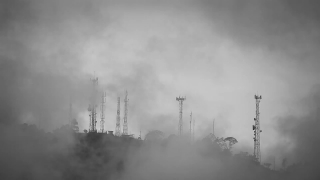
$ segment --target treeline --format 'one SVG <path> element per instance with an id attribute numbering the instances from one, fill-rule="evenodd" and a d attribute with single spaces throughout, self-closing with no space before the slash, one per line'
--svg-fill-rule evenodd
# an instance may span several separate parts
<path id="1" fill-rule="evenodd" d="M 138 147 L 139 140 L 129 139 L 125 139 L 112 136 L 100 136 L 100 134 L 85 134 L 75 133 L 71 127 L 67 125 L 55 130 L 52 132 L 45 132 L 39 129 L 34 125 L 22 124 L 24 125 L 1 127 L 0 136 L 1 145 L 0 152 L 1 165 L 0 172 L 0 179 L 28 179 L 32 180 L 37 179 L 64 179 L 69 180 L 78 179 L 117 179 L 124 169 L 124 165 L 125 157 L 128 152 L 129 147 Z"/>
<path id="2" fill-rule="evenodd" d="M 30 179 L 34 180 L 43 179 L 54 180 L 58 179 L 73 180 L 128 179 L 191 179 L 213 179 L 217 180 L 238 179 L 291 179 L 319 179 L 319 174 L 316 163 L 302 163 L 294 164 L 277 171 L 269 169 L 270 164 L 260 165 L 253 156 L 247 153 L 243 152 L 234 155 L 228 150 L 222 151 L 218 145 L 208 140 L 203 140 L 192 143 L 186 140 L 173 135 L 159 141 L 143 141 L 131 138 L 123 138 L 110 135 L 93 133 L 75 133 L 73 128 L 67 125 L 55 130 L 52 132 L 45 132 L 39 129 L 34 125 L 23 124 L 9 127 L 0 126 L 0 133 L 1 146 L 0 151 L 0 179 Z"/>

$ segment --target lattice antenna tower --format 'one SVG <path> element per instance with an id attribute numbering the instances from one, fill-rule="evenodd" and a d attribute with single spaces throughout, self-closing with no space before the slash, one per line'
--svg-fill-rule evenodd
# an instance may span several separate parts
<path id="1" fill-rule="evenodd" d="M 260 128 L 260 119 L 259 104 L 262 97 L 261 95 L 255 95 L 254 97 L 256 101 L 256 117 L 254 118 L 255 124 L 254 126 L 253 124 L 254 138 L 254 158 L 255 156 L 257 160 L 260 164 L 261 160 L 260 143 L 260 133 L 263 131 Z"/>
<path id="2" fill-rule="evenodd" d="M 183 133 L 183 121 L 182 117 L 183 111 L 183 101 L 186 100 L 186 97 L 182 97 L 178 96 L 180 97 L 176 97 L 176 101 L 179 101 L 179 119 L 178 130 L 178 134 L 181 136 Z"/>
<path id="3" fill-rule="evenodd" d="M 97 106 L 95 102 L 96 94 L 98 83 L 98 78 L 94 76 L 94 77 L 89 80 L 91 80 L 93 85 L 92 104 L 89 105 L 88 111 L 90 112 L 89 116 L 90 120 L 89 128 L 89 132 L 97 132 L 96 125 L 97 121 L 96 119 L 97 109 L 96 111 L 97 107 Z"/>
<path id="4" fill-rule="evenodd" d="M 103 133 L 104 133 L 105 116 L 105 110 L 106 96 L 106 92 L 103 92 L 102 98 L 101 101 L 101 110 L 100 119 L 101 117 L 100 126 L 100 132 Z"/>
<path id="5" fill-rule="evenodd" d="M 115 135 L 117 136 L 121 136 L 121 132 L 120 121 L 120 97 L 118 97 L 117 100 L 117 111 L 116 122 L 116 126 Z"/>
<path id="6" fill-rule="evenodd" d="M 128 97 L 128 93 L 126 90 L 126 93 L 124 101 L 125 105 L 124 103 L 124 118 L 123 131 L 123 135 L 128 135 L 128 124 L 127 120 L 128 110 L 128 101 L 129 101 Z"/>

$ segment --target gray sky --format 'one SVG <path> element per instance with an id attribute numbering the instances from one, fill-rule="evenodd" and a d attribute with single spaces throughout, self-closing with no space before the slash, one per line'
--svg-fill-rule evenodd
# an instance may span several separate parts
<path id="1" fill-rule="evenodd" d="M 319 82 L 320 55 L 319 50 L 319 15 L 317 1 L 278 1 L 274 0 L 264 1 L 249 0 L 239 1 L 234 0 L 200 1 L 90 1 L 63 0 L 51 1 L 23 1 L 9 0 L 1 3 L 0 30 L 1 84 L 5 87 L 1 89 L 2 111 L 8 114 L 7 107 L 18 114 L 16 118 L 21 122 L 36 123 L 41 119 L 40 127 L 50 130 L 67 123 L 70 93 L 74 104 L 74 115 L 80 123 L 80 130 L 88 129 L 89 78 L 95 70 L 100 82 L 99 89 L 107 91 L 106 118 L 106 130 L 114 130 L 116 117 L 116 98 L 121 95 L 121 115 L 123 111 L 123 101 L 125 89 L 129 91 L 129 132 L 137 135 L 140 129 L 145 133 L 150 130 L 160 130 L 168 134 L 177 133 L 178 123 L 178 103 L 174 98 L 180 95 L 187 97 L 184 108 L 184 129 L 187 133 L 189 117 L 191 110 L 196 121 L 196 138 L 202 138 L 212 131 L 212 119 L 216 119 L 215 131 L 217 136 L 222 137 L 233 136 L 240 142 L 234 146 L 235 150 L 253 152 L 253 136 L 252 127 L 255 114 L 255 105 L 254 94 L 258 93 L 262 95 L 261 106 L 261 138 L 262 158 L 268 158 L 275 146 L 284 143 L 290 143 L 291 139 L 283 136 L 277 127 L 280 119 L 289 116 L 300 117 L 309 112 L 304 103 L 313 89 Z M 290 151 L 290 146 L 285 151 Z M 292 148 L 296 145 L 291 143 Z"/>

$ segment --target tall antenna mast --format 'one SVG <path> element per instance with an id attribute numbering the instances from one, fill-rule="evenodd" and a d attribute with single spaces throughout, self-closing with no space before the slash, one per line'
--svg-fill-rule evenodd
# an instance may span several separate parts
<path id="1" fill-rule="evenodd" d="M 178 96 L 180 97 L 176 97 L 176 101 L 179 101 L 179 119 L 178 130 L 178 134 L 181 136 L 183 133 L 183 121 L 182 117 L 183 109 L 183 101 L 186 100 L 186 97 L 182 97 Z"/>
<path id="2" fill-rule="evenodd" d="M 101 107 L 101 111 L 100 118 L 101 116 L 100 127 L 100 132 L 103 133 L 104 133 L 104 129 L 105 117 L 105 110 L 106 96 L 106 92 L 104 92 L 102 96 Z"/>
<path id="3" fill-rule="evenodd" d="M 192 130 L 191 126 L 192 120 L 192 111 L 190 114 L 190 139 L 192 142 L 192 134 L 191 130 Z"/>
<path id="4" fill-rule="evenodd" d="M 124 101 L 125 105 L 124 106 L 125 111 L 124 109 L 125 113 L 124 111 L 124 118 L 123 131 L 123 135 L 128 135 L 128 124 L 127 120 L 128 108 L 128 100 L 129 102 L 128 97 L 128 93 L 126 90 L 126 93 Z"/>
<path id="5" fill-rule="evenodd" d="M 93 104 L 90 104 L 88 110 L 90 113 L 89 115 L 90 119 L 89 132 L 95 132 L 97 131 L 96 126 L 97 121 L 96 120 L 96 113 L 97 115 L 96 110 L 97 106 L 95 102 L 96 102 L 96 92 L 97 88 L 96 90 L 98 83 L 98 78 L 94 76 L 94 77 L 90 79 L 92 81 L 93 85 L 93 89 L 91 103 Z"/>
<path id="6" fill-rule="evenodd" d="M 260 164 L 261 160 L 260 145 L 260 132 L 262 132 L 262 130 L 260 130 L 260 123 L 259 114 L 260 116 L 259 108 L 259 104 L 262 97 L 261 95 L 255 95 L 256 103 L 256 118 L 254 118 L 255 124 L 254 126 L 253 124 L 254 136 L 254 158 L 255 156 L 257 160 Z"/>
<path id="7" fill-rule="evenodd" d="M 117 111 L 116 122 L 116 126 L 115 135 L 117 136 L 121 136 L 121 132 L 120 121 L 120 97 L 118 97 L 117 100 Z"/>

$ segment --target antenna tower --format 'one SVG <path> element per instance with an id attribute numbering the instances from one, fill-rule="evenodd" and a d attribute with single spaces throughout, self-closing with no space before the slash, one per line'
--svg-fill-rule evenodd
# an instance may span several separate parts
<path id="1" fill-rule="evenodd" d="M 116 136 L 120 136 L 121 134 L 120 119 L 120 97 L 118 97 L 117 100 L 117 109 L 116 124 L 116 129 L 115 134 Z"/>
<path id="2" fill-rule="evenodd" d="M 125 111 L 124 109 L 125 113 L 124 111 L 124 118 L 123 131 L 123 135 L 128 135 L 128 124 L 127 120 L 128 108 L 128 103 L 129 99 L 126 97 L 128 97 L 128 93 L 126 90 L 126 93 L 124 101 L 125 105 L 124 106 Z"/>
<path id="3" fill-rule="evenodd" d="M 255 124 L 254 126 L 253 124 L 254 136 L 254 158 L 255 156 L 257 160 L 260 164 L 261 160 L 260 145 L 260 132 L 262 132 L 262 130 L 260 130 L 260 123 L 259 114 L 260 116 L 259 108 L 259 104 L 262 97 L 261 95 L 255 95 L 256 103 L 256 118 L 254 118 Z"/>
<path id="4" fill-rule="evenodd" d="M 94 76 L 94 78 L 89 79 L 92 81 L 93 85 L 92 103 L 92 104 L 89 105 L 88 111 L 90 112 L 89 116 L 90 120 L 89 128 L 89 132 L 95 132 L 97 131 L 96 126 L 97 121 L 96 120 L 96 116 L 97 112 L 96 114 L 97 105 L 95 103 L 96 99 L 95 99 L 97 84 L 98 86 L 98 78 Z"/>
<path id="5" fill-rule="evenodd" d="M 105 117 L 105 110 L 106 96 L 106 92 L 104 92 L 102 96 L 101 107 L 101 111 L 100 118 L 101 116 L 100 127 L 100 132 L 103 133 L 104 133 L 104 129 Z"/>
<path id="6" fill-rule="evenodd" d="M 182 97 L 178 96 L 180 97 L 176 97 L 176 101 L 179 101 L 179 121 L 178 128 L 178 132 L 180 136 L 183 134 L 183 121 L 182 117 L 183 107 L 183 101 L 186 100 L 186 97 Z"/>

